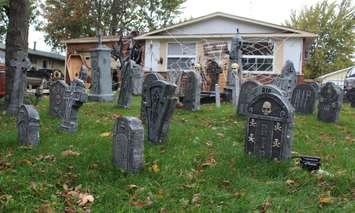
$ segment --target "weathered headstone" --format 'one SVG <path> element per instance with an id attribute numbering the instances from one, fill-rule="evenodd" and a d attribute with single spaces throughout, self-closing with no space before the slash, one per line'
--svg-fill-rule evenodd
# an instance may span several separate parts
<path id="1" fill-rule="evenodd" d="M 349 101 L 352 107 L 355 107 L 355 88 L 353 88 L 349 90 L 346 94 L 347 98 Z"/>
<path id="2" fill-rule="evenodd" d="M 266 93 L 274 93 L 282 97 L 286 97 L 287 99 L 287 95 L 286 92 L 282 90 L 276 86 L 271 84 L 267 84 L 269 85 L 261 85 L 257 87 L 250 92 L 248 100 L 248 104 L 257 96 Z"/>
<path id="3" fill-rule="evenodd" d="M 343 97 L 341 89 L 333 83 L 331 82 L 327 82 L 321 89 L 319 102 L 318 107 L 318 119 L 322 121 L 329 122 L 335 122 L 338 120 L 340 111 L 341 110 L 342 102 Z"/>
<path id="4" fill-rule="evenodd" d="M 148 129 L 148 140 L 151 142 L 156 144 L 163 143 L 169 129 L 170 120 L 172 116 L 176 106 L 177 99 L 175 96 L 175 92 L 176 86 L 165 81 L 161 80 L 157 80 L 157 76 L 149 74 L 146 78 L 144 82 L 143 95 L 142 100 L 143 116 L 146 120 Z"/>
<path id="5" fill-rule="evenodd" d="M 243 115 L 247 115 L 248 113 L 248 105 L 251 100 L 251 95 L 253 91 L 256 87 L 260 86 L 262 85 L 258 82 L 253 80 L 247 80 L 249 81 L 245 81 L 241 86 L 241 87 L 238 104 L 238 114 Z"/>
<path id="6" fill-rule="evenodd" d="M 297 112 L 305 114 L 312 114 L 314 111 L 316 105 L 317 97 L 317 93 L 316 89 L 313 85 L 309 84 L 303 84 L 301 85 L 297 85 L 293 91 L 293 93 L 291 99 L 291 103 L 295 110 Z"/>
<path id="7" fill-rule="evenodd" d="M 90 101 L 95 101 L 104 102 L 113 100 L 112 84 L 111 63 L 111 49 L 99 43 L 97 48 L 91 50 L 91 55 L 92 77 L 92 83 L 89 98 Z"/>
<path id="8" fill-rule="evenodd" d="M 184 92 L 183 105 L 185 109 L 193 111 L 196 111 L 200 109 L 200 103 L 201 87 L 201 83 L 202 83 L 200 74 L 194 71 L 187 71 L 185 72 L 186 80 L 184 86 Z"/>
<path id="9" fill-rule="evenodd" d="M 66 105 L 63 120 L 60 126 L 60 130 L 67 132 L 72 133 L 76 132 L 78 125 L 78 120 L 77 116 L 79 108 L 81 107 L 83 103 L 87 101 L 87 95 L 85 92 L 85 87 L 84 82 L 80 79 L 75 79 L 68 88 L 65 92 L 64 97 Z"/>
<path id="10" fill-rule="evenodd" d="M 296 87 L 297 83 L 297 75 L 294 66 L 292 62 L 288 60 L 287 62 L 286 60 L 286 65 L 283 67 L 282 72 L 280 76 L 274 79 L 273 84 L 275 85 L 286 92 L 288 98 L 291 99 L 293 89 Z"/>
<path id="11" fill-rule="evenodd" d="M 161 79 L 157 73 L 152 72 L 147 74 L 143 82 L 143 87 L 141 101 L 141 110 L 140 117 L 143 123 L 143 124 L 147 124 L 147 117 L 145 113 L 146 113 L 145 108 L 146 103 L 147 105 L 147 100 L 149 92 L 150 85 L 155 81 Z"/>
<path id="12" fill-rule="evenodd" d="M 114 165 L 122 169 L 127 172 L 137 172 L 144 167 L 144 129 L 142 123 L 138 118 L 132 117 L 119 117 L 116 121 L 113 130 L 112 155 L 112 160 Z"/>
<path id="13" fill-rule="evenodd" d="M 133 81 L 133 95 L 140 95 L 142 94 L 142 90 L 144 77 L 144 72 L 141 68 L 140 65 L 136 64 L 137 63 L 132 63 Z"/>
<path id="14" fill-rule="evenodd" d="M 39 144 L 39 137 L 40 119 L 39 114 L 35 108 L 31 105 L 22 105 L 19 110 L 17 118 L 17 120 L 18 140 L 20 145 L 35 145 Z"/>
<path id="15" fill-rule="evenodd" d="M 125 108 L 128 108 L 131 102 L 133 90 L 133 76 L 132 67 L 133 63 L 136 63 L 133 60 L 127 59 L 124 63 L 121 74 L 121 85 L 118 100 L 118 106 Z"/>
<path id="16" fill-rule="evenodd" d="M 286 97 L 281 96 L 277 93 L 273 93 L 270 89 L 255 97 L 248 106 L 248 110 L 249 112 L 246 125 L 245 148 L 246 153 L 255 155 L 261 157 L 272 159 L 283 160 L 291 157 L 292 132 L 293 120 L 293 110 Z"/>
<path id="17" fill-rule="evenodd" d="M 49 115 L 61 118 L 65 117 L 64 116 L 65 109 L 66 105 L 64 97 L 65 92 L 68 88 L 69 86 L 62 80 L 57 80 L 50 85 L 49 94 Z"/>

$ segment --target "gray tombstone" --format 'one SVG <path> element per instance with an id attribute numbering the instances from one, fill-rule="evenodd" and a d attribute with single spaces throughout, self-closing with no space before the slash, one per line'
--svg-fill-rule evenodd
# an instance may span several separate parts
<path id="1" fill-rule="evenodd" d="M 169 129 L 170 120 L 176 107 L 177 99 L 175 95 L 176 85 L 167 82 L 163 80 L 157 80 L 153 75 L 148 75 L 144 82 L 143 95 L 142 100 L 143 98 L 142 106 L 144 113 L 143 113 L 145 117 L 148 131 L 148 140 L 153 143 L 156 144 L 164 143 L 167 134 Z"/>
<path id="2" fill-rule="evenodd" d="M 38 145 L 39 143 L 39 137 L 40 119 L 38 111 L 31 105 L 22 105 L 19 110 L 17 118 L 17 120 L 18 140 L 20 145 Z"/>
<path id="3" fill-rule="evenodd" d="M 143 82 L 142 96 L 141 99 L 141 108 L 140 117 L 143 123 L 143 124 L 147 124 L 147 117 L 145 113 L 145 107 L 143 107 L 147 104 L 147 100 L 150 86 L 152 83 L 153 82 L 158 80 L 161 79 L 157 73 L 152 72 L 147 74 Z"/>
<path id="4" fill-rule="evenodd" d="M 133 90 L 133 76 L 132 67 L 135 63 L 133 60 L 127 59 L 124 63 L 121 74 L 121 83 L 119 95 L 118 100 L 118 105 L 119 107 L 128 108 L 131 102 Z"/>
<path id="5" fill-rule="evenodd" d="M 349 101 L 351 105 L 351 107 L 355 107 L 355 88 L 350 89 L 348 92 L 347 90 L 346 96 Z"/>
<path id="6" fill-rule="evenodd" d="M 291 98 L 293 89 L 296 87 L 297 83 L 297 75 L 294 66 L 292 62 L 288 60 L 287 62 L 286 60 L 286 65 L 283 67 L 281 75 L 279 77 L 275 78 L 272 84 L 276 85 L 278 87 L 284 91 L 285 91 L 290 101 Z"/>
<path id="7" fill-rule="evenodd" d="M 89 98 L 90 101 L 95 101 L 104 102 L 113 100 L 112 84 L 111 63 L 111 49 L 105 46 L 100 44 L 98 47 L 91 50 L 91 55 L 92 77 L 92 83 Z"/>
<path id="8" fill-rule="evenodd" d="M 65 92 L 68 88 L 69 86 L 62 80 L 57 80 L 50 85 L 49 94 L 49 115 L 61 118 L 65 117 L 64 116 L 65 108 L 66 106 L 64 96 Z"/>
<path id="9" fill-rule="evenodd" d="M 322 121 L 329 122 L 335 122 L 338 120 L 342 104 L 342 101 L 343 97 L 341 89 L 333 83 L 331 82 L 327 82 L 321 89 L 319 102 L 318 107 L 318 119 Z"/>
<path id="10" fill-rule="evenodd" d="M 68 88 L 65 92 L 64 97 L 66 105 L 63 120 L 60 126 L 60 130 L 67 132 L 72 133 L 76 132 L 78 125 L 78 120 L 77 116 L 79 109 L 82 105 L 83 103 L 87 101 L 87 95 L 85 92 L 85 87 L 84 82 L 80 79 L 75 79 Z"/>
<path id="11" fill-rule="evenodd" d="M 293 120 L 293 110 L 286 97 L 281 96 L 268 90 L 254 98 L 248 106 L 249 113 L 247 118 L 245 142 L 245 149 L 246 153 L 255 155 L 261 157 L 272 159 L 283 160 L 291 157 L 292 134 Z"/>
<path id="12" fill-rule="evenodd" d="M 248 114 L 248 110 L 247 107 L 252 98 L 251 99 L 251 95 L 254 89 L 262 85 L 258 82 L 253 80 L 247 80 L 249 81 L 245 81 L 241 86 L 241 87 L 238 104 L 238 114 L 240 115 L 244 115 L 244 116 Z"/>
<path id="13" fill-rule="evenodd" d="M 144 72 L 141 68 L 141 66 L 137 64 L 135 63 L 136 62 L 132 63 L 133 81 L 133 95 L 140 95 L 142 94 L 142 90 L 144 77 Z"/>
<path id="14" fill-rule="evenodd" d="M 313 85 L 309 84 L 304 84 L 300 85 L 297 85 L 293 91 L 291 99 L 291 103 L 295 110 L 297 112 L 305 114 L 312 114 L 314 111 L 316 105 L 317 99 L 317 93 L 316 89 Z"/>
<path id="15" fill-rule="evenodd" d="M 137 172 L 141 170 L 144 166 L 144 129 L 142 123 L 138 118 L 132 117 L 118 117 L 114 125 L 113 131 L 112 154 L 112 160 L 114 165 L 122 169 L 127 172 Z"/>
<path id="16" fill-rule="evenodd" d="M 10 100 L 7 110 L 10 114 L 15 115 L 17 114 L 20 107 L 22 106 L 24 98 L 24 94 L 26 86 L 26 73 L 31 67 L 32 66 L 30 61 L 26 52 L 20 51 L 16 53 L 16 57 L 10 61 L 9 68 L 13 71 L 14 75 L 13 80 L 11 94 L 6 94 L 11 97 Z"/>
<path id="17" fill-rule="evenodd" d="M 200 108 L 200 101 L 201 85 L 202 83 L 200 74 L 194 71 L 186 71 L 185 74 L 186 76 L 186 80 L 184 86 L 184 92 L 183 105 L 185 109 L 193 111 L 198 111 Z"/>

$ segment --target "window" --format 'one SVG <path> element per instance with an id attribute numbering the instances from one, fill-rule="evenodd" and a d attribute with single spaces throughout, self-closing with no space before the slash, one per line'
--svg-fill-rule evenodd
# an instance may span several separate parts
<path id="1" fill-rule="evenodd" d="M 42 68 L 48 68 L 48 61 L 47 60 L 43 60 L 43 64 Z"/>
<path id="2" fill-rule="evenodd" d="M 244 71 L 259 72 L 273 72 L 274 50 L 274 44 L 272 41 L 264 39 L 265 40 L 255 39 L 244 40 L 241 50 L 242 50 L 242 70 Z"/>
<path id="3" fill-rule="evenodd" d="M 194 43 L 168 43 L 167 60 L 167 69 L 170 70 L 189 70 L 193 69 L 194 63 L 195 65 L 196 55 L 196 44 Z"/>

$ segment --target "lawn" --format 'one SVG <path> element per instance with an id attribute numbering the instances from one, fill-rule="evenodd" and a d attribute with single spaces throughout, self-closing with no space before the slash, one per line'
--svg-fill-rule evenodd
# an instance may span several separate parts
<path id="1" fill-rule="evenodd" d="M 297 212 L 355 212 L 355 109 L 345 104 L 341 112 L 340 121 L 336 124 L 319 122 L 315 115 L 307 116 L 296 114 L 295 121 L 293 147 L 294 155 L 311 155 L 321 157 L 323 174 L 313 174 L 298 167 L 296 159 L 285 162 L 270 161 L 244 155 L 244 128 L 245 118 L 236 117 L 231 104 L 224 104 L 218 109 L 213 105 L 203 105 L 200 112 L 190 112 L 180 109 L 176 110 L 170 128 L 168 141 L 163 145 L 155 145 L 145 142 L 145 169 L 137 174 L 126 174 L 115 168 L 111 162 L 111 132 L 115 116 L 120 115 L 139 116 L 140 99 L 135 98 L 132 107 L 128 110 L 115 107 L 113 103 L 87 103 L 79 111 L 79 131 L 73 135 L 56 132 L 61 120 L 48 116 L 48 99 L 44 99 L 37 107 L 41 117 L 40 144 L 37 148 L 21 147 L 17 144 L 16 120 L 4 114 L 0 114 L 0 212 L 61 212 L 65 210 L 69 212 L 91 210 L 91 212 L 132 212 L 136 211 L 167 212 Z M 90 195 L 94 197 L 93 203 L 84 201 Z"/>

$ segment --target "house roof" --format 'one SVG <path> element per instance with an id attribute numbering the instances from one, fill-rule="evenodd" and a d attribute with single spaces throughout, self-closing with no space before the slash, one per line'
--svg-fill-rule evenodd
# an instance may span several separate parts
<path id="1" fill-rule="evenodd" d="M 28 54 L 38 56 L 44 57 L 57 60 L 64 61 L 65 61 L 65 56 L 63 56 L 59 54 L 43 51 L 38 50 L 34 50 L 29 48 L 28 50 Z M 0 42 L 0 49 L 5 50 L 6 48 L 5 44 L 1 44 Z"/>
<path id="2" fill-rule="evenodd" d="M 298 30 L 283 26 L 279 25 L 258 20 L 233 15 L 225 13 L 220 12 L 217 12 L 196 18 L 167 27 L 149 32 L 135 38 L 135 39 L 139 40 L 150 39 L 159 39 L 171 37 L 166 35 L 160 35 L 158 34 L 164 32 L 180 27 L 182 27 L 196 23 L 209 19 L 217 17 L 220 17 L 234 20 L 261 26 L 276 29 L 282 31 L 286 33 L 268 34 L 260 34 L 250 35 L 252 34 L 244 35 L 242 31 L 241 34 L 243 36 L 262 36 L 267 37 L 265 36 L 286 37 L 316 37 L 316 34 L 304 31 Z M 208 35 L 210 37 L 225 37 L 227 38 L 232 37 L 236 34 L 214 34 L 212 35 Z M 202 37 L 207 35 L 203 35 L 198 34 L 196 35 L 176 35 L 182 38 L 187 37 L 185 38 L 194 37 Z"/>

